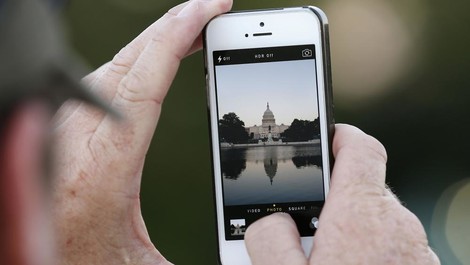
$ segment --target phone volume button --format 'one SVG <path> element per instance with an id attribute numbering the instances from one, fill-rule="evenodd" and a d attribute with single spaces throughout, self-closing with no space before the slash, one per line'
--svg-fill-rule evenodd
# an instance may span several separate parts
<path id="1" fill-rule="evenodd" d="M 210 105 L 210 91 L 209 87 L 210 89 L 209 80 L 209 74 L 207 72 L 207 68 L 205 69 L 206 71 L 205 77 L 206 85 L 206 90 L 207 104 L 208 108 Z"/>

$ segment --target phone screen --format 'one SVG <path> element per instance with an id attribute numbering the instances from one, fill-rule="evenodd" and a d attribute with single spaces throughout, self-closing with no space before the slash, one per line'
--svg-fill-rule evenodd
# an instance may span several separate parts
<path id="1" fill-rule="evenodd" d="M 293 217 L 302 236 L 312 236 L 316 230 L 319 215 L 325 199 L 325 187 L 323 174 L 321 141 L 328 139 L 320 134 L 320 127 L 316 68 L 315 45 L 305 45 L 217 51 L 213 52 L 216 92 L 220 162 L 220 174 L 222 185 L 224 208 L 225 240 L 242 240 L 247 227 L 259 218 L 277 212 L 287 212 Z"/>

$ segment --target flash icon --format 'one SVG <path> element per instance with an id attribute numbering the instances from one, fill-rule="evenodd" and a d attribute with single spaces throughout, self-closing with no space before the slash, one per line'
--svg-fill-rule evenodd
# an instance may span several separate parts
<path id="1" fill-rule="evenodd" d="M 220 55 L 218 58 L 218 59 L 219 64 L 222 60 L 222 57 Z"/>

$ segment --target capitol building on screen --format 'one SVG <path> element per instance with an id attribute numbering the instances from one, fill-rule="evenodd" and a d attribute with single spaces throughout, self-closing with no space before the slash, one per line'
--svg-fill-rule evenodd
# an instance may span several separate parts
<path id="1" fill-rule="evenodd" d="M 272 111 L 270 110 L 269 103 L 267 103 L 267 108 L 263 115 L 262 120 L 261 126 L 253 125 L 255 126 L 247 127 L 245 128 L 250 136 L 253 135 L 253 139 L 259 140 L 257 139 L 274 138 L 280 138 L 281 133 L 290 127 L 284 124 L 278 125 L 276 124 L 274 115 Z"/>

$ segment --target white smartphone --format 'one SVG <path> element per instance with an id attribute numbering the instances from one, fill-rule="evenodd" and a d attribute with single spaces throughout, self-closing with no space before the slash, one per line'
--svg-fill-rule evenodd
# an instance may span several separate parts
<path id="1" fill-rule="evenodd" d="M 319 216 L 329 189 L 330 167 L 332 163 L 331 152 L 331 141 L 334 129 L 327 19 L 324 13 L 316 7 L 291 8 L 235 12 L 219 16 L 210 21 L 204 30 L 204 47 L 211 139 L 219 254 L 219 262 L 224 265 L 238 265 L 251 264 L 244 243 L 244 234 L 248 226 L 260 218 L 276 212 L 289 213 L 296 222 L 305 252 L 310 252 Z"/>

